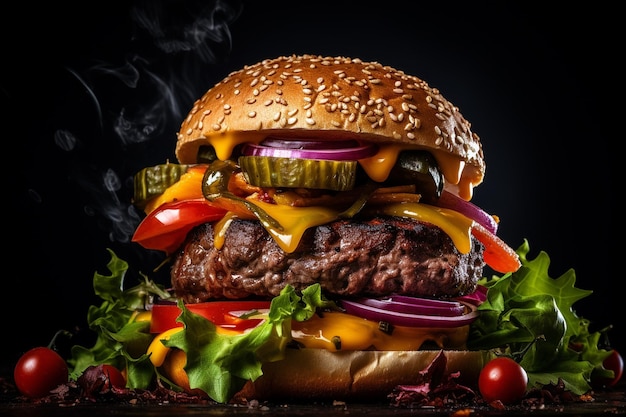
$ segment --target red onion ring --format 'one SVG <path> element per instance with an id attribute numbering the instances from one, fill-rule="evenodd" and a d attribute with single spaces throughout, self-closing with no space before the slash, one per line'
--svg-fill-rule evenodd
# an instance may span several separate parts
<path id="1" fill-rule="evenodd" d="M 459 197 L 454 194 L 444 190 L 435 204 L 440 207 L 450 209 L 458 212 L 475 221 L 480 224 L 495 235 L 497 231 L 498 224 L 493 217 L 474 204 Z"/>
<path id="2" fill-rule="evenodd" d="M 317 148 L 313 149 L 301 148 L 284 148 L 270 147 L 252 144 L 245 144 L 242 150 L 242 154 L 246 156 L 280 157 L 284 158 L 305 159 L 349 161 L 367 158 L 373 156 L 377 150 L 377 146 L 370 144 L 361 146 L 333 149 L 321 149 Z"/>
<path id="3" fill-rule="evenodd" d="M 446 302 L 446 304 L 436 305 L 429 303 L 420 303 L 419 301 L 405 302 L 399 301 L 393 297 L 383 299 L 361 298 L 353 300 L 360 303 L 385 310 L 409 314 L 428 315 L 432 315 L 448 317 L 463 315 L 465 311 L 465 306 L 459 302 Z M 417 300 L 424 300 L 418 298 L 408 297 Z"/>
<path id="4" fill-rule="evenodd" d="M 320 140 L 316 139 L 306 140 L 300 140 L 282 139 L 270 137 L 262 141 L 259 145 L 274 148 L 299 149 L 332 149 L 351 148 L 359 146 L 359 143 L 355 140 L 350 139 L 340 140 L 332 139 L 334 140 Z"/>
<path id="5" fill-rule="evenodd" d="M 473 293 L 458 297 L 455 298 L 455 300 L 468 304 L 472 304 L 478 306 L 484 302 L 487 298 L 487 294 L 488 288 L 482 285 L 478 285 L 476 289 Z"/>
<path id="6" fill-rule="evenodd" d="M 454 316 L 445 316 L 414 314 L 385 310 L 368 305 L 360 303 L 354 300 L 347 300 L 343 299 L 340 303 L 347 313 L 373 321 L 384 321 L 394 325 L 414 327 L 445 328 L 449 328 L 458 327 L 470 324 L 479 316 L 475 306 L 471 304 L 466 305 L 468 312 L 465 314 Z"/>

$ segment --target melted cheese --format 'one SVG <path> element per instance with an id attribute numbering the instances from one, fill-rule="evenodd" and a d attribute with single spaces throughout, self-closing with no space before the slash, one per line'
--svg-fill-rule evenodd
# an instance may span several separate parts
<path id="1" fill-rule="evenodd" d="M 438 165 L 442 172 L 446 181 L 450 184 L 454 185 L 460 197 L 468 201 L 472 198 L 473 188 L 476 184 L 462 175 L 465 167 L 465 162 L 461 159 L 451 154 L 434 150 L 429 150 L 437 161 Z M 364 159 L 358 161 L 370 178 L 379 182 L 386 180 L 395 164 L 399 153 L 405 150 L 415 149 L 414 147 L 392 144 L 380 146 L 378 152 L 374 156 Z"/>
<path id="2" fill-rule="evenodd" d="M 282 230 L 277 229 L 268 224 L 262 224 L 283 250 L 288 253 L 293 252 L 297 247 L 303 234 L 308 228 L 325 224 L 335 220 L 338 218 L 339 211 L 324 207 L 313 206 L 311 207 L 295 207 L 283 205 L 266 203 L 259 201 L 252 202 L 280 223 Z"/>
<path id="3" fill-rule="evenodd" d="M 464 254 L 468 253 L 471 249 L 471 238 L 470 238 L 473 221 L 467 217 L 455 211 L 421 203 L 395 203 L 384 206 L 381 210 L 386 214 L 394 216 L 407 217 L 433 224 L 437 226 L 450 236 L 458 250 Z"/>
<path id="4" fill-rule="evenodd" d="M 271 204 L 258 201 L 251 201 L 280 223 L 282 230 L 277 229 L 268 224 L 262 224 L 283 250 L 288 253 L 292 253 L 297 247 L 303 234 L 308 228 L 325 224 L 338 219 L 339 211 L 324 207 L 313 206 L 309 207 L 295 207 L 277 204 Z M 450 236 L 458 250 L 462 253 L 468 253 L 471 248 L 470 236 L 472 224 L 472 220 L 454 211 L 421 203 L 411 203 L 407 202 L 389 204 L 381 207 L 379 211 L 387 215 L 411 218 L 436 225 Z M 222 221 L 222 225 L 216 228 L 216 247 L 218 242 L 223 243 L 223 226 L 227 224 Z M 217 237 L 221 233 L 221 239 Z"/>
<path id="5" fill-rule="evenodd" d="M 292 321 L 292 338 L 308 348 L 326 349 L 331 351 L 344 350 L 365 350 L 369 349 L 384 350 L 419 350 L 426 341 L 433 342 L 441 348 L 464 349 L 470 326 L 463 326 L 459 328 L 422 328 L 402 326 L 394 326 L 392 332 L 384 332 L 379 327 L 379 323 L 344 313 L 336 312 L 326 312 L 321 316 L 316 315 L 305 322 Z"/>

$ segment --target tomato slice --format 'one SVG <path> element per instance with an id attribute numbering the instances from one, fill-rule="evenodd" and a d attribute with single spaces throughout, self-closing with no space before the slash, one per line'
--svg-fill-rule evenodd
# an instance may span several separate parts
<path id="1" fill-rule="evenodd" d="M 496 271 L 501 273 L 505 273 L 517 271 L 522 265 L 516 252 L 503 241 L 480 224 L 474 221 L 472 227 L 472 234 L 486 247 L 483 256 L 486 264 Z"/>
<path id="2" fill-rule="evenodd" d="M 270 301 L 255 301 L 239 300 L 237 301 L 215 301 L 192 304 L 186 304 L 186 308 L 192 312 L 200 315 L 219 326 L 237 331 L 242 331 L 257 326 L 263 319 L 257 318 L 243 319 L 231 313 L 234 312 L 261 310 L 267 310 L 270 306 Z M 150 333 L 161 333 L 175 327 L 183 327 L 182 323 L 175 321 L 182 312 L 176 304 L 155 304 L 152 309 Z"/>
<path id="3" fill-rule="evenodd" d="M 225 215 L 226 210 L 214 206 L 204 199 L 194 199 L 163 204 L 146 216 L 137 228 L 131 241 L 138 243 L 147 249 L 160 250 L 170 254 L 181 246 L 190 230 L 196 226 L 208 222 L 219 220 Z"/>

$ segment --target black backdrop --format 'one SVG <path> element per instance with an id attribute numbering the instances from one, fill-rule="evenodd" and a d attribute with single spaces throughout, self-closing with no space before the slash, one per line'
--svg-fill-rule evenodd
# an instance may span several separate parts
<path id="1" fill-rule="evenodd" d="M 597 328 L 612 324 L 617 328 L 610 333 L 614 345 L 625 351 L 622 297 L 617 289 L 621 279 L 620 221 L 615 212 L 617 149 L 609 146 L 610 133 L 622 131 L 622 122 L 612 109 L 621 88 L 616 73 L 616 30 L 610 23 L 617 11 L 604 8 L 546 10 L 521 2 L 440 2 L 398 1 L 367 5 L 363 2 L 319 0 L 313 3 L 257 1 L 129 1 L 122 7 L 103 2 L 67 5 L 56 2 L 35 8 L 21 3 L 12 14 L 2 13 L 3 74 L 0 93 L 3 101 L 5 156 L 4 183 L 10 186 L 4 197 L 10 213 L 5 219 L 4 271 L 2 291 L 3 343 L 5 366 L 10 367 L 25 349 L 48 342 L 56 330 L 84 326 L 88 306 L 98 302 L 90 283 L 95 270 L 105 271 L 109 248 L 131 263 L 132 274 L 149 273 L 160 257 L 128 242 L 140 218 L 130 204 L 132 175 L 141 168 L 174 159 L 175 132 L 195 99 L 229 72 L 267 57 L 306 53 L 352 56 L 383 63 L 422 77 L 458 106 L 482 139 L 487 163 L 485 182 L 475 189 L 474 202 L 501 218 L 499 235 L 515 249 L 527 238 L 534 258 L 541 249 L 549 254 L 551 275 L 557 277 L 573 267 L 580 288 L 593 290 L 593 295 L 576 304 L 577 311 Z"/>

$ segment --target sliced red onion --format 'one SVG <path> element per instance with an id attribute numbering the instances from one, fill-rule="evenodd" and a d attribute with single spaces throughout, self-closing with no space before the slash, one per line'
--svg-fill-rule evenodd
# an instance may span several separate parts
<path id="1" fill-rule="evenodd" d="M 252 144 L 246 144 L 242 150 L 243 155 L 248 156 L 278 157 L 300 159 L 334 160 L 343 161 L 352 161 L 367 158 L 374 155 L 377 151 L 377 147 L 371 144 L 360 146 L 346 148 L 330 149 L 324 149 L 282 148 L 270 147 Z"/>
<path id="2" fill-rule="evenodd" d="M 445 304 L 437 305 L 430 303 L 426 299 L 412 298 L 415 300 L 423 300 L 427 302 L 421 303 L 420 301 L 402 302 L 392 297 L 383 299 L 364 298 L 360 298 L 355 301 L 366 305 L 386 310 L 409 314 L 430 315 L 444 316 L 448 317 L 462 315 L 465 311 L 465 306 L 459 302 L 448 302 Z"/>
<path id="3" fill-rule="evenodd" d="M 476 289 L 473 293 L 455 298 L 455 300 L 465 303 L 472 304 L 478 306 L 486 300 L 488 288 L 479 284 Z"/>
<path id="4" fill-rule="evenodd" d="M 459 197 L 454 194 L 444 190 L 436 203 L 437 206 L 450 209 L 458 212 L 475 221 L 480 224 L 492 233 L 496 234 L 498 225 L 493 217 L 474 204 Z"/>
<path id="5" fill-rule="evenodd" d="M 297 149 L 337 149 L 358 147 L 359 143 L 356 141 L 351 139 L 341 140 L 319 140 L 315 139 L 309 140 L 300 140 L 282 139 L 270 137 L 261 142 L 260 145 L 263 146 L 276 148 Z"/>
<path id="6" fill-rule="evenodd" d="M 414 327 L 430 327 L 449 328 L 458 327 L 470 324 L 479 316 L 475 306 L 468 304 L 467 307 L 469 312 L 463 315 L 451 316 L 444 316 L 413 314 L 385 310 L 351 300 L 341 300 L 341 304 L 348 314 L 352 314 L 369 320 L 378 321 L 384 321 L 394 325 Z"/>
<path id="7" fill-rule="evenodd" d="M 454 301 L 441 300 L 437 299 L 425 298 L 408 296 L 404 295 L 398 295 L 394 294 L 389 297 L 394 301 L 411 304 L 426 305 L 441 307 L 455 307 L 458 303 Z"/>

